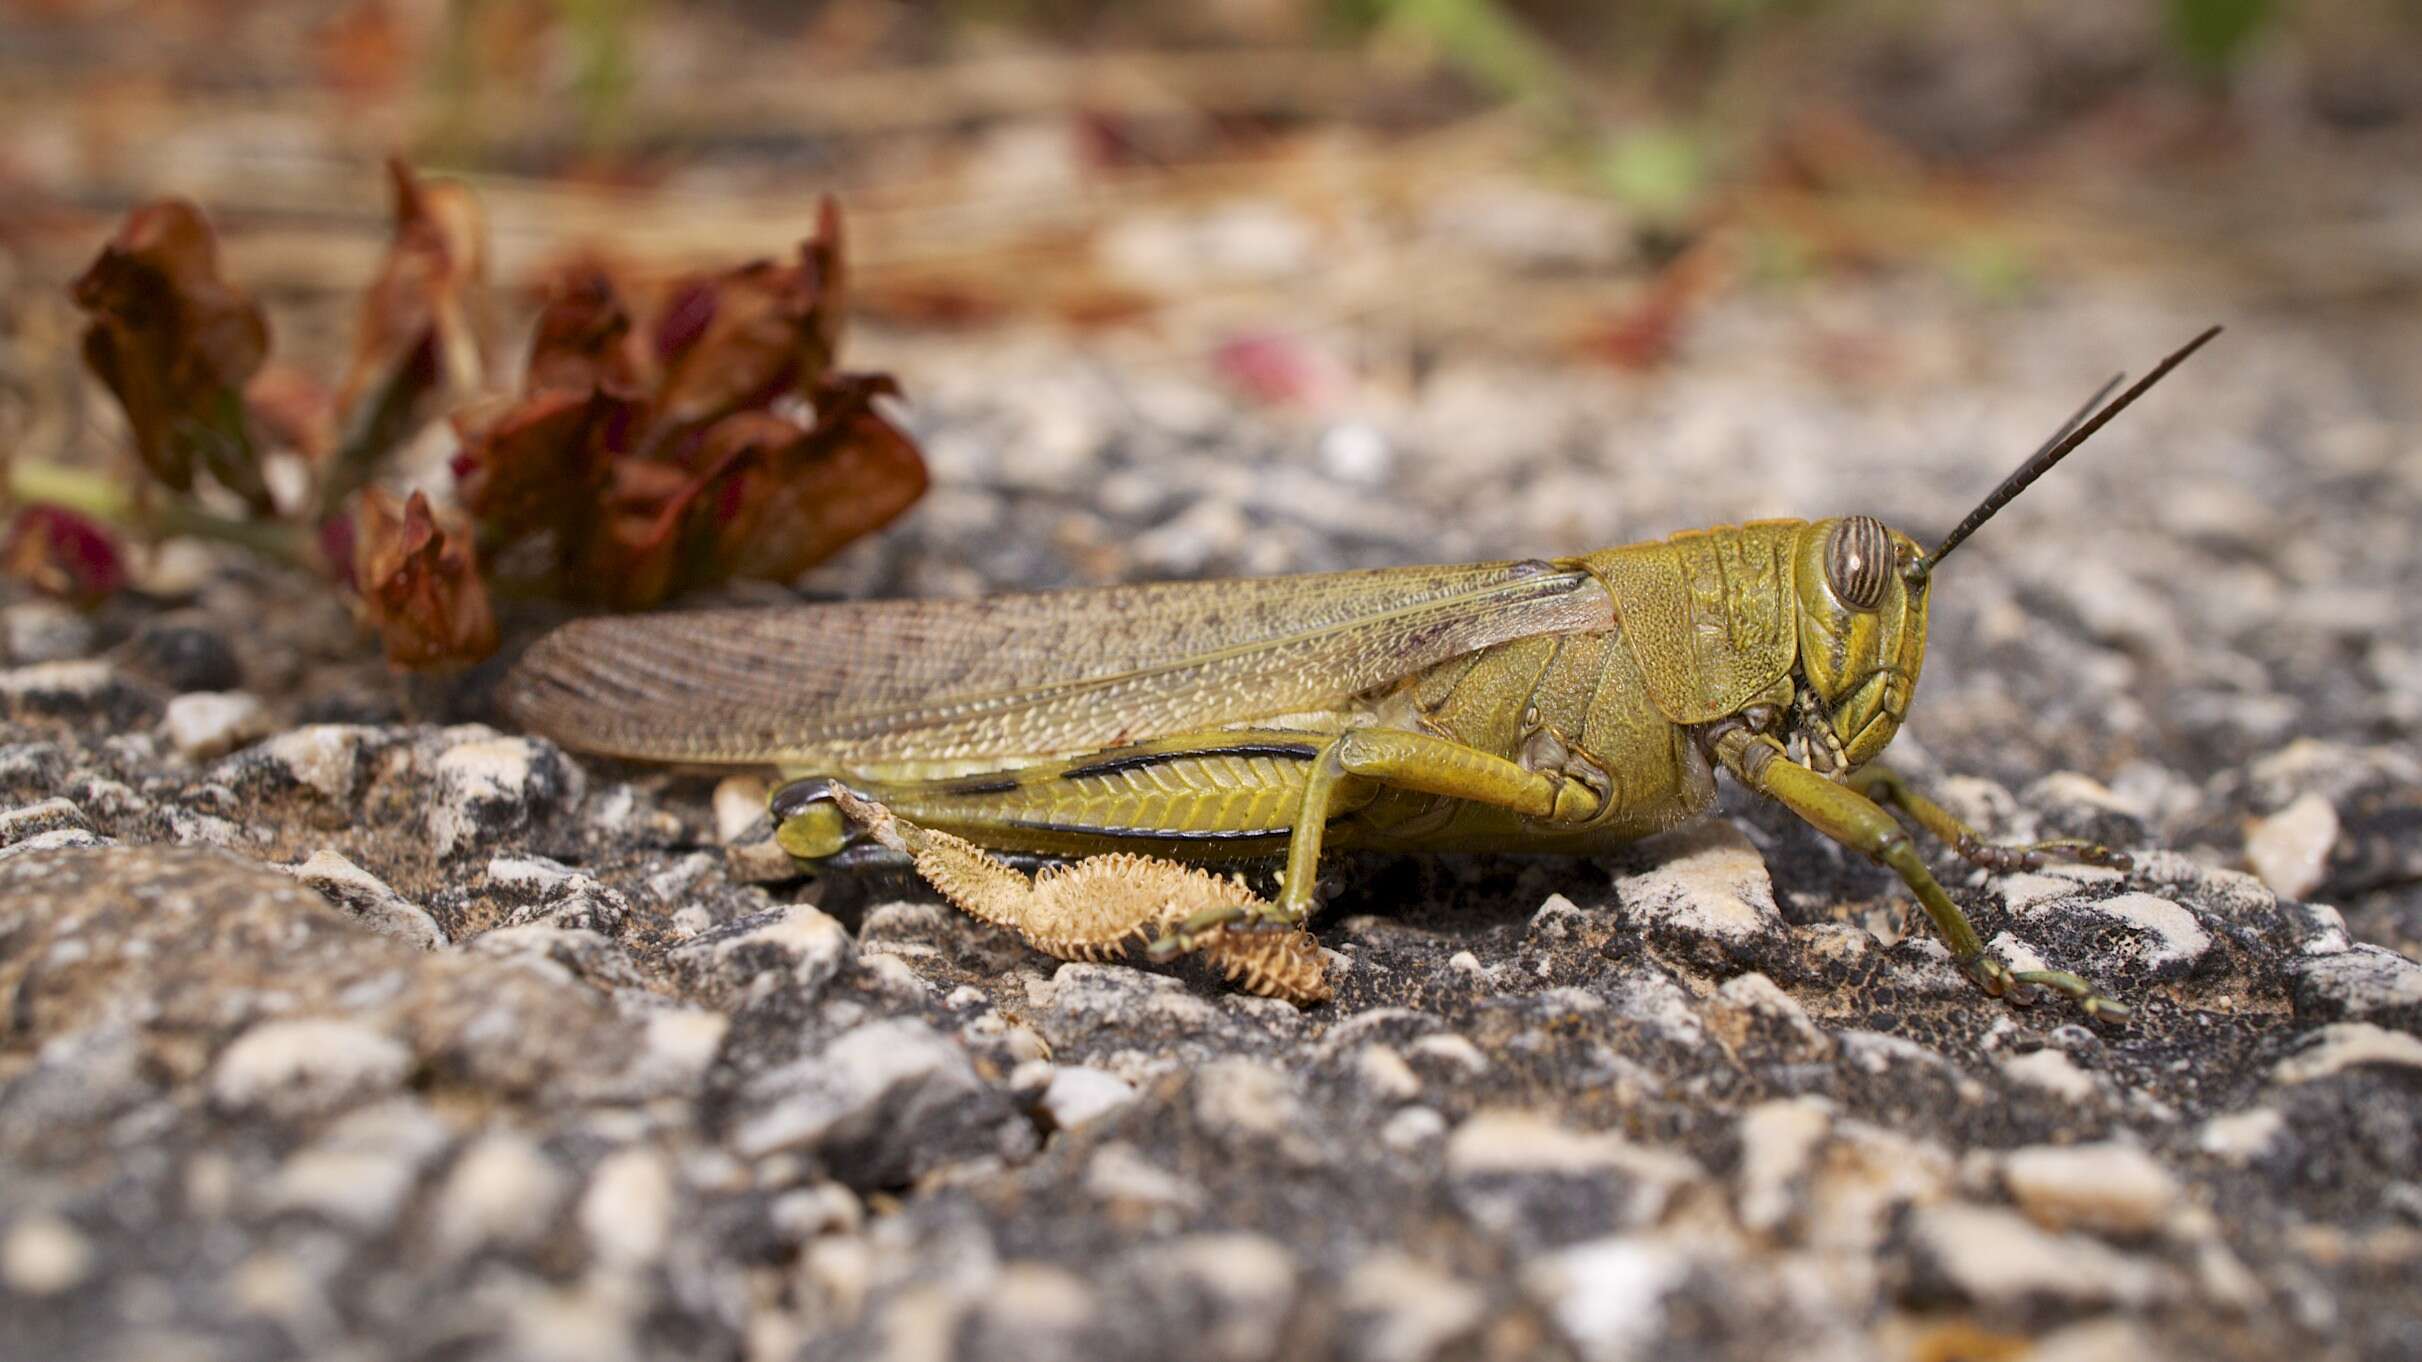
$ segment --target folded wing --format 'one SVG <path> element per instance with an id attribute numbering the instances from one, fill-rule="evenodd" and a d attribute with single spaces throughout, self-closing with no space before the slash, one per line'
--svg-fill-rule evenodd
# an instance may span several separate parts
<path id="1" fill-rule="evenodd" d="M 1611 627 L 1614 608 L 1604 588 L 1584 569 L 1532 561 L 1237 580 L 1133 585 L 964 600 L 891 601 L 588 619 L 565 626 L 530 648 L 505 686 L 506 705 L 524 725 L 577 749 L 628 757 L 685 762 L 832 766 L 1059 754 L 1333 706 L 1436 662 L 1516 637 Z"/>

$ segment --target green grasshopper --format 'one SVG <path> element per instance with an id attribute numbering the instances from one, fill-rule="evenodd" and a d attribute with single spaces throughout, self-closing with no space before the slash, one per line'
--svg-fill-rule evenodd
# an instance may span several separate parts
<path id="1" fill-rule="evenodd" d="M 1275 903 L 1240 894 L 1168 926 L 1151 947 L 1164 960 L 1221 933 L 1298 929 L 1311 911 L 1322 848 L 1593 853 L 1685 823 L 1711 808 L 1719 769 L 1896 873 L 1922 904 L 1961 970 L 1987 994 L 2023 1001 L 2039 986 L 2070 997 L 2092 1017 L 2123 1019 L 2129 1010 L 2070 971 L 2014 969 L 1996 957 L 1932 875 L 1891 807 L 1988 871 L 2035 868 L 2053 851 L 2125 869 L 2125 857 L 2084 842 L 1995 847 L 1874 760 L 1902 725 L 1924 657 L 1930 584 L 1947 556 L 1991 516 L 2219 332 L 2211 327 L 2108 405 L 2114 378 L 1930 552 L 1869 516 L 1751 522 L 1567 558 L 1250 579 L 1117 586 L 965 600 L 888 601 L 576 621 L 535 644 L 507 684 L 507 705 L 529 726 L 580 750 L 653 760 L 777 766 L 790 780 L 771 799 L 780 845 L 807 863 L 846 861 L 873 800 L 907 825 L 997 850 L 1065 856 L 1109 851 L 1201 860 L 1286 855 Z"/>

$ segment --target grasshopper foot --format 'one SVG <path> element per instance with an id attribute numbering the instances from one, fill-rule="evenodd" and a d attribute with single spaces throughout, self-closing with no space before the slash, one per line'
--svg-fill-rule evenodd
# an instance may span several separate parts
<path id="1" fill-rule="evenodd" d="M 2084 839 L 2052 839 L 2024 845 L 2003 845 L 1985 842 L 1971 835 L 1962 834 L 1954 844 L 1955 853 L 1968 862 L 1997 875 L 2038 870 L 2055 859 L 2062 859 L 2124 871 L 2133 869 L 2132 858 L 2124 853 Z"/>
<path id="2" fill-rule="evenodd" d="M 1963 970 L 1985 993 L 2019 1006 L 2031 1006 L 2039 988 L 2058 993 L 2069 999 L 2089 1020 L 2115 1024 L 2127 1022 L 2133 1015 L 2133 1008 L 2104 993 L 2076 973 L 2059 970 L 2013 971 L 2008 965 L 1990 954 L 1981 954 L 1966 963 Z"/>
<path id="3" fill-rule="evenodd" d="M 1254 903 L 1218 905 L 1193 914 L 1153 939 L 1145 948 L 1148 959 L 1162 964 L 1200 949 L 1209 938 L 1222 933 L 1281 932 L 1301 928 L 1303 915 L 1278 904 Z"/>

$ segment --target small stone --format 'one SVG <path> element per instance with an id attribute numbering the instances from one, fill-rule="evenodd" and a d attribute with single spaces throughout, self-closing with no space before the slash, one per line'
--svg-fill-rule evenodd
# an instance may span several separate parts
<path id="1" fill-rule="evenodd" d="M 713 790 L 711 804 L 719 842 L 728 846 L 738 842 L 767 817 L 768 786 L 760 776 L 736 775 L 720 780 Z"/>
<path id="2" fill-rule="evenodd" d="M 0 710 L 13 720 L 41 717 L 87 721 L 114 728 L 134 728 L 156 712 L 157 700 L 131 685 L 106 661 L 87 659 L 36 663 L 0 671 Z"/>
<path id="3" fill-rule="evenodd" d="M 1736 1050 L 1751 1046 L 1782 1059 L 1817 1059 L 1831 1052 L 1831 1042 L 1799 1002 L 1763 972 L 1753 971 L 1725 981 L 1708 1009 L 1708 1024 Z"/>
<path id="4" fill-rule="evenodd" d="M 1201 1209 L 1205 1197 L 1199 1185 L 1159 1167 L 1132 1145 L 1116 1141 L 1102 1145 L 1087 1162 L 1084 1185 L 1088 1193 L 1099 1201 L 1146 1210 L 1190 1214 Z"/>
<path id="5" fill-rule="evenodd" d="M 1653 1346 L 1664 1329 L 1664 1300 L 1685 1281 L 1691 1260 L 1672 1246 L 1634 1237 L 1611 1237 L 1572 1246 L 1523 1267 L 1521 1277 L 1524 1292 L 1548 1311 L 1588 1362 L 1626 1362 L 1659 1355 Z"/>
<path id="6" fill-rule="evenodd" d="M 2282 1085 L 2313 1082 L 2361 1065 L 2376 1064 L 2422 1069 L 2422 1039 L 2408 1033 L 2392 1031 L 2368 1022 L 2340 1022 L 2320 1028 L 2309 1045 L 2273 1066 L 2271 1080 Z"/>
<path id="7" fill-rule="evenodd" d="M 331 804 L 344 805 L 353 800 L 365 772 L 367 754 L 377 731 L 360 725 L 311 724 L 276 734 L 239 755 L 229 764 L 240 769 L 256 765 L 275 773 L 276 777 L 313 792 Z"/>
<path id="8" fill-rule="evenodd" d="M 2149 935 L 2150 943 L 2141 956 L 2145 965 L 2157 971 L 2191 969 L 2212 946 L 2212 938 L 2190 912 L 2173 901 L 2148 894 L 2130 893 L 2092 903 L 2091 910 Z"/>
<path id="9" fill-rule="evenodd" d="M 1280 1141 L 1294 1156 L 1306 1160 L 1317 1155 L 1317 1145 L 1303 1136 L 1304 1114 L 1293 1074 L 1257 1060 L 1237 1058 L 1214 1061 L 1195 1073 L 1192 1094 L 1195 1119 L 1208 1131 L 1227 1140 Z"/>
<path id="10" fill-rule="evenodd" d="M 449 944 L 443 929 L 425 910 L 403 898 L 383 882 L 332 850 L 322 849 L 295 867 L 280 867 L 379 934 L 429 951 Z"/>
<path id="11" fill-rule="evenodd" d="M 0 812 L 0 846 L 12 846 L 43 834 L 69 830 L 90 834 L 93 828 L 80 807 L 68 799 L 55 797 Z"/>
<path id="12" fill-rule="evenodd" d="M 0 846 L 0 861 L 46 852 L 72 849 L 112 847 L 118 845 L 116 841 L 82 828 L 63 827 L 41 832 Z"/>
<path id="13" fill-rule="evenodd" d="M 211 1095 L 220 1106 L 234 1110 L 257 1108 L 288 1116 L 330 1111 L 365 1097 L 399 1088 L 409 1069 L 412 1054 L 400 1041 L 361 1023 L 329 1018 L 299 1018 L 260 1022 L 237 1038 L 220 1056 L 211 1077 Z"/>
<path id="14" fill-rule="evenodd" d="M 836 1183 L 823 1183 L 813 1187 L 784 1192 L 768 1206 L 768 1218 L 788 1243 L 797 1244 L 822 1236 L 855 1233 L 864 1225 L 866 1212 L 864 1203 L 849 1189 Z"/>
<path id="15" fill-rule="evenodd" d="M 801 872 L 799 864 L 770 835 L 762 839 L 744 840 L 727 844 L 724 849 L 725 863 L 728 875 L 738 884 L 776 884 L 798 878 Z"/>
<path id="16" fill-rule="evenodd" d="M 308 1150 L 292 1155 L 269 1187 L 269 1203 L 280 1211 L 310 1211 L 358 1229 L 373 1230 L 392 1223 L 410 1191 L 414 1171 L 407 1163 L 383 1153 L 360 1150 Z"/>
<path id="17" fill-rule="evenodd" d="M 2117 1141 L 2069 1146 L 2034 1146 L 2009 1152 L 2002 1159 L 2002 1178 L 2021 1209 L 2038 1223 L 2052 1229 L 2081 1228 L 2105 1233 L 2144 1234 L 2159 1228 L 2179 1201 L 2180 1187 L 2175 1177 L 2141 1148 Z"/>
<path id="18" fill-rule="evenodd" d="M 1833 1116 L 1829 1105 L 1820 1099 L 1802 1097 L 1765 1101 L 1743 1114 L 1737 1125 L 1741 1162 L 1737 1175 L 1737 1213 L 1743 1227 L 1761 1235 L 1773 1235 L 1782 1230 L 1801 1212 L 1814 1159 L 1832 1129 Z"/>
<path id="19" fill-rule="evenodd" d="M 0 1236 L 0 1282 L 17 1295 L 37 1297 L 50 1296 L 75 1288 L 90 1276 L 95 1257 L 91 1244 L 82 1232 L 64 1218 L 41 1211 L 19 1216 Z"/>
<path id="20" fill-rule="evenodd" d="M 1554 894 L 1549 896 L 1533 914 L 1526 928 L 1526 937 L 1540 941 L 1563 941 L 1576 937 L 1591 916 L 1562 894 Z"/>
<path id="21" fill-rule="evenodd" d="M 1489 1059 L 1467 1038 L 1451 1031 L 1423 1036 L 1407 1046 L 1412 1058 L 1439 1062 L 1458 1070 L 1468 1076 L 1475 1076 L 1489 1069 Z"/>
<path id="22" fill-rule="evenodd" d="M 1480 1288 L 1396 1251 L 1383 1251 L 1354 1265 L 1337 1288 L 1336 1307 L 1344 1316 L 1336 1340 L 1343 1355 L 1358 1362 L 1429 1362 L 1474 1333 L 1486 1318 L 1489 1300 Z"/>
<path id="23" fill-rule="evenodd" d="M 2422 1011 L 2422 963 L 2381 946 L 2361 942 L 2339 952 L 2299 958 L 2291 966 L 2297 1015 L 2314 1018 L 2354 1018 L 2392 1014 L 2410 1016 Z"/>
<path id="24" fill-rule="evenodd" d="M 2096 1077 L 2060 1049 L 2046 1048 L 1999 1059 L 1998 1065 L 2005 1079 L 2012 1083 L 2038 1089 L 2066 1103 L 2083 1103 L 2096 1097 L 2100 1089 Z"/>
<path id="25" fill-rule="evenodd" d="M 576 1216 L 601 1264 L 622 1271 L 637 1271 L 653 1265 L 663 1254 L 676 1211 L 676 1188 L 670 1163 L 663 1154 L 649 1146 L 633 1146 L 614 1151 L 600 1162 L 580 1202 Z"/>
<path id="26" fill-rule="evenodd" d="M 2330 852 L 2339 837 L 2340 825 L 2334 805 L 2318 791 L 2306 791 L 2273 815 L 2253 820 L 2246 837 L 2246 859 L 2257 876 L 2279 896 L 2291 899 L 2306 899 L 2325 879 Z"/>
<path id="27" fill-rule="evenodd" d="M 2260 1159 L 2273 1148 L 2286 1129 L 2286 1119 L 2278 1109 L 2266 1107 L 2255 1107 L 2214 1117 L 2205 1122 L 2197 1138 L 2198 1149 L 2241 1167 Z"/>
<path id="28" fill-rule="evenodd" d="M 173 616 L 147 620 L 127 643 L 122 657 L 128 665 L 177 693 L 237 690 L 243 685 L 242 669 L 233 650 L 218 632 L 199 625 L 179 622 Z"/>
<path id="29" fill-rule="evenodd" d="M 4 634 L 8 658 L 18 664 L 57 662 L 84 657 L 94 646 L 94 630 L 90 619 L 61 602 L 37 599 L 17 602 L 0 611 L 0 634 Z"/>
<path id="30" fill-rule="evenodd" d="M 732 1020 L 727 1014 L 700 1008 L 666 1007 L 647 1012 L 639 1048 L 620 1077 L 619 1088 L 630 1096 L 643 1099 L 688 1097 L 698 1091 L 719 1055 Z"/>
<path id="31" fill-rule="evenodd" d="M 268 709 L 257 697 L 243 692 L 187 692 L 168 700 L 161 725 L 173 748 L 186 759 L 198 761 L 219 756 L 264 736 L 273 726 Z"/>
<path id="32" fill-rule="evenodd" d="M 1135 1297 L 1144 1302 L 1148 1317 L 1187 1330 L 1185 1355 L 1200 1355 L 1219 1362 L 1251 1362 L 1279 1355 L 1298 1287 L 1296 1262 L 1284 1246 L 1265 1236 L 1248 1233 L 1201 1233 L 1142 1248 L 1127 1260 Z"/>
<path id="33" fill-rule="evenodd" d="M 409 1098 L 356 1108 L 334 1123 L 319 1140 L 290 1156 L 267 1188 L 270 1205 L 279 1210 L 311 1212 L 357 1229 L 374 1230 L 395 1224 L 410 1196 L 422 1168 L 449 1144 L 450 1130 L 427 1107 Z"/>
<path id="34" fill-rule="evenodd" d="M 434 761 L 432 801 L 424 817 L 434 853 L 442 858 L 478 842 L 523 829 L 543 808 L 576 795 L 577 772 L 552 744 L 527 738 L 491 736 L 471 737 L 446 748 Z"/>
<path id="35" fill-rule="evenodd" d="M 821 1050 L 753 1079 L 731 1145 L 748 1159 L 796 1148 L 818 1154 L 837 1179 L 855 1187 L 894 1185 L 958 1156 L 997 1149 L 1010 1110 L 1005 1098 L 981 1082 L 962 1048 L 923 1022 L 893 1018 L 859 1026 Z"/>
<path id="36" fill-rule="evenodd" d="M 500 1127 L 481 1136 L 465 1149 L 446 1176 L 431 1212 L 433 1229 L 440 1251 L 452 1257 L 467 1256 L 489 1247 L 523 1248 L 542 1241 L 568 1189 L 566 1173 L 526 1135 Z"/>
<path id="37" fill-rule="evenodd" d="M 1370 1045 L 1362 1048 L 1357 1054 L 1355 1069 L 1359 1085 L 1376 1100 L 1387 1103 L 1399 1103 L 1411 1101 L 1420 1095 L 1422 1085 L 1419 1076 L 1398 1052 L 1386 1046 Z"/>
<path id="38" fill-rule="evenodd" d="M 1042 1014 L 1038 1019 L 1055 1045 L 1077 1045 L 1096 1035 L 1141 1036 L 1200 1033 L 1221 1026 L 1224 1016 L 1217 1007 L 1191 994 L 1178 978 L 1125 966 L 1070 962 L 1058 965 L 1048 980 L 1029 987 L 1029 995 Z"/>
<path id="39" fill-rule="evenodd" d="M 1464 1121 L 1447 1141 L 1445 1173 L 1456 1203 L 1481 1227 L 1497 1234 L 1568 1243 L 1655 1223 L 1684 1188 L 1704 1180 L 1704 1171 L 1688 1156 L 1637 1145 L 1616 1135 L 1575 1132 L 1529 1111 L 1483 1111 Z"/>
<path id="40" fill-rule="evenodd" d="M 1446 1135 L 1448 1127 L 1446 1118 L 1435 1109 L 1424 1106 L 1408 1106 L 1393 1114 L 1380 1129 L 1381 1142 L 1390 1150 L 1400 1154 L 1415 1154 L 1429 1149 Z"/>
<path id="41" fill-rule="evenodd" d="M 1740 829 L 1727 820 L 1717 820 L 1658 840 L 1666 858 L 1653 870 L 1617 878 L 1613 887 L 1626 915 L 1654 935 L 1717 963 L 1781 938 L 1784 927 L 1764 860 Z"/>
<path id="42" fill-rule="evenodd" d="M 809 997 L 817 996 L 855 955 L 855 946 L 840 923 L 812 905 L 792 904 L 733 921 L 695 937 L 668 953 L 671 963 L 702 990 L 706 1000 L 723 1006 L 772 988 Z"/>
<path id="43" fill-rule="evenodd" d="M 1974 1304 L 1990 1308 L 2017 1308 L 2033 1301 L 2051 1301 L 2073 1307 L 2118 1305 L 2139 1308 L 2176 1294 L 2177 1281 L 2160 1265 L 2116 1251 L 2087 1236 L 2046 1231 L 2015 1211 L 1952 1202 L 1916 1207 L 1909 1220 L 1909 1239 L 1925 1266 Z"/>
<path id="44" fill-rule="evenodd" d="M 1073 1130 L 1100 1119 L 1130 1104 L 1137 1097 L 1135 1088 L 1123 1080 L 1102 1070 L 1080 1065 L 1058 1066 L 1053 1072 L 1041 1098 L 1040 1106 L 1060 1130 Z"/>

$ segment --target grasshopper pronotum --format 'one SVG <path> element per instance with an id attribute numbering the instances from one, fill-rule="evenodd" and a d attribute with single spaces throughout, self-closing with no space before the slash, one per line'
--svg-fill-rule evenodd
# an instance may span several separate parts
<path id="1" fill-rule="evenodd" d="M 1889 805 L 1989 870 L 2036 866 L 2051 851 L 2122 866 L 2126 858 L 2082 842 L 1995 847 L 1873 760 L 1901 726 L 1924 658 L 1930 582 L 1947 556 L 1982 523 L 2218 332 L 2208 329 L 2107 405 L 2108 384 L 1931 551 L 1867 515 L 1727 526 L 1565 559 L 1083 589 L 965 601 L 888 601 L 576 621 L 532 647 L 509 683 L 509 704 L 529 725 L 579 749 L 655 760 L 776 766 L 793 779 L 772 797 L 781 844 L 806 861 L 834 858 L 880 830 L 893 851 L 908 849 L 899 828 L 926 829 L 919 865 L 976 882 L 1011 874 L 976 847 L 1066 856 L 1118 852 L 1089 871 L 1095 884 L 1160 856 L 1200 859 L 1286 855 L 1279 899 L 1177 889 L 1131 919 L 1158 932 L 1153 954 L 1226 949 L 1263 927 L 1300 947 L 1323 846 L 1588 853 L 1676 826 L 1710 808 L 1719 769 L 1899 874 L 1970 979 L 1995 997 L 2049 987 L 2105 1019 L 2128 1011 L 2072 972 L 2014 970 L 1993 955 L 1929 871 Z M 1029 896 L 995 916 L 1051 912 Z"/>

